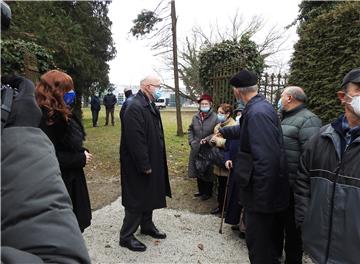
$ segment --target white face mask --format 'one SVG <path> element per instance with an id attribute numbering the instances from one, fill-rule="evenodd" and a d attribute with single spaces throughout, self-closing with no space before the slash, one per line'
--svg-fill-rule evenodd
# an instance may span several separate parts
<path id="1" fill-rule="evenodd" d="M 347 95 L 348 97 L 352 99 L 351 102 L 352 103 L 347 103 L 351 105 L 353 109 L 355 114 L 359 117 L 360 117 L 360 95 L 354 96 L 353 97 L 349 95 Z"/>

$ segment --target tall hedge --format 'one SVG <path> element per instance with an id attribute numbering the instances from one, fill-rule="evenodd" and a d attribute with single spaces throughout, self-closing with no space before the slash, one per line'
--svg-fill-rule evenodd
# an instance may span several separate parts
<path id="1" fill-rule="evenodd" d="M 204 91 L 207 91 L 210 85 L 210 81 L 213 76 L 215 70 L 219 63 L 231 62 L 238 59 L 239 63 L 245 62 L 243 63 L 243 67 L 261 74 L 265 66 L 264 60 L 259 51 L 255 42 L 251 41 L 247 35 L 243 35 L 239 41 L 231 40 L 226 40 L 216 44 L 210 45 L 202 49 L 199 54 L 200 67 L 199 71 L 199 75 L 200 83 Z"/>
<path id="2" fill-rule="evenodd" d="M 324 123 L 331 121 L 341 113 L 342 109 L 335 93 L 340 89 L 341 82 L 345 74 L 352 69 L 360 66 L 360 2 L 353 2 L 342 2 L 325 11 L 313 18 L 303 21 L 298 28 L 299 40 L 294 47 L 295 50 L 291 62 L 291 72 L 289 83 L 303 87 L 309 99 L 308 105 L 314 112 L 320 116 Z"/>

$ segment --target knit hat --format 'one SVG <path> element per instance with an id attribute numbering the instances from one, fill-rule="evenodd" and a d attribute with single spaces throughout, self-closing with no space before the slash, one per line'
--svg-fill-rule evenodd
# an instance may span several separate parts
<path id="1" fill-rule="evenodd" d="M 236 88 L 243 88 L 253 86 L 257 84 L 258 79 L 256 74 L 252 72 L 245 69 L 242 69 L 231 78 L 229 84 L 230 82 L 230 85 Z"/>

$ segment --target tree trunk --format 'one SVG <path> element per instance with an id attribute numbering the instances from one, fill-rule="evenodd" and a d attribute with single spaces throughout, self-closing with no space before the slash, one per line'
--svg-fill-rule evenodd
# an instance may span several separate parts
<path id="1" fill-rule="evenodd" d="M 181 113 L 180 97 L 179 88 L 178 66 L 177 53 L 177 44 L 176 27 L 177 19 L 176 17 L 175 0 L 171 0 L 171 9 L 172 27 L 173 59 L 174 74 L 175 90 L 176 113 L 177 121 L 177 134 L 178 136 L 182 136 L 184 135 L 183 131 Z"/>

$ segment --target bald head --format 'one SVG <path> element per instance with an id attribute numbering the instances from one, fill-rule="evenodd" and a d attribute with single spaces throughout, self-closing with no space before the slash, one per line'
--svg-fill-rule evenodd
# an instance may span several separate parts
<path id="1" fill-rule="evenodd" d="M 284 94 L 292 96 L 292 98 L 299 102 L 304 103 L 307 101 L 307 97 L 304 91 L 301 87 L 295 86 L 289 86 L 288 88 L 287 86 L 283 92 L 283 94 Z"/>
<path id="2" fill-rule="evenodd" d="M 149 85 L 153 85 L 157 86 L 161 84 L 159 76 L 155 75 L 149 75 L 147 76 L 141 80 L 140 85 L 140 87 L 143 87 Z"/>
<path id="3" fill-rule="evenodd" d="M 140 88 L 143 93 L 148 97 L 150 101 L 154 101 L 155 100 L 154 96 L 155 90 L 156 88 L 160 87 L 161 83 L 159 76 L 155 75 L 149 75 L 140 81 Z"/>
<path id="4" fill-rule="evenodd" d="M 281 100 L 282 110 L 286 112 L 298 107 L 306 102 L 307 98 L 302 88 L 297 86 L 290 86 L 285 88 L 281 95 Z"/>

